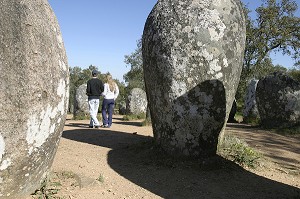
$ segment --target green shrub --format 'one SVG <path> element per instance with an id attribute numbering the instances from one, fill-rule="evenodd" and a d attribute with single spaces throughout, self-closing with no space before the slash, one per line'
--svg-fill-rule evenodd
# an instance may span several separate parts
<path id="1" fill-rule="evenodd" d="M 104 178 L 103 174 L 100 174 L 98 178 L 96 180 L 100 182 L 100 183 L 104 183 Z"/>
<path id="2" fill-rule="evenodd" d="M 146 114 L 145 113 L 141 113 L 137 115 L 136 114 L 132 114 L 123 116 L 123 120 L 128 121 L 136 120 L 145 119 L 146 118 Z"/>
<path id="3" fill-rule="evenodd" d="M 259 117 L 246 117 L 248 118 L 243 118 L 243 123 L 249 124 L 253 126 L 259 126 L 261 122 Z"/>
<path id="4" fill-rule="evenodd" d="M 73 116 L 74 121 L 75 120 L 90 120 L 90 115 L 88 114 L 82 113 L 80 113 Z M 97 118 L 100 122 L 102 119 L 102 118 L 101 114 L 99 114 L 98 113 Z"/>
<path id="5" fill-rule="evenodd" d="M 287 135 L 300 135 L 300 125 L 298 125 L 293 127 L 287 128 L 281 128 L 273 130 L 273 132 L 278 133 L 276 134 Z"/>
<path id="6" fill-rule="evenodd" d="M 58 182 L 51 182 L 50 179 L 46 178 L 42 183 L 40 189 L 36 190 L 32 195 L 37 197 L 39 199 L 53 199 L 58 197 L 55 197 L 55 196 L 58 192 L 61 189 L 57 188 L 61 186 L 62 185 Z"/>
<path id="7" fill-rule="evenodd" d="M 261 154 L 260 154 L 250 147 L 248 145 L 246 142 L 241 140 L 236 137 L 232 136 L 225 136 L 223 143 L 219 146 L 218 151 L 219 154 L 225 158 L 233 161 L 240 165 L 245 166 L 252 168 L 256 167 L 258 163 L 258 159 L 261 158 Z"/>
<path id="8" fill-rule="evenodd" d="M 152 125 L 151 118 L 144 118 L 146 119 L 142 122 L 142 126 L 151 126 Z"/>

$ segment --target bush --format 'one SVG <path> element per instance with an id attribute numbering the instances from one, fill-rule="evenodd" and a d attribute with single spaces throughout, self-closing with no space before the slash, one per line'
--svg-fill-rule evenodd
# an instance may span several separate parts
<path id="1" fill-rule="evenodd" d="M 278 134 L 285 135 L 285 136 L 288 135 L 300 135 L 300 125 L 296 126 L 288 128 L 281 128 L 273 130 L 274 132 Z"/>
<path id="2" fill-rule="evenodd" d="M 241 140 L 236 137 L 232 136 L 225 136 L 223 143 L 219 146 L 218 151 L 219 154 L 225 158 L 233 161 L 242 166 L 250 167 L 251 168 L 255 168 L 258 164 L 258 159 L 261 158 L 261 154 L 260 154 L 250 147 L 248 145 L 246 142 Z"/>
<path id="3" fill-rule="evenodd" d="M 136 120 L 145 119 L 146 118 L 146 114 L 145 113 L 141 113 L 137 115 L 135 114 L 125 115 L 123 118 L 123 120 L 128 121 Z"/>

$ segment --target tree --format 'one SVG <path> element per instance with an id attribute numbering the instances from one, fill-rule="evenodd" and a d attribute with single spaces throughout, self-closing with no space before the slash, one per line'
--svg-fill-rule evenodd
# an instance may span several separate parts
<path id="1" fill-rule="evenodd" d="M 143 71 L 142 49 L 142 44 L 141 39 L 137 41 L 137 47 L 134 52 L 130 55 L 125 55 L 125 60 L 124 62 L 128 65 L 126 66 L 130 66 L 130 71 L 123 76 L 126 83 L 128 84 L 127 89 L 130 90 L 134 88 L 140 88 L 144 90 L 145 90 L 144 80 Z"/>
<path id="2" fill-rule="evenodd" d="M 280 70 L 281 71 L 287 71 L 282 67 L 274 66 L 270 57 L 271 52 L 279 52 L 292 57 L 295 61 L 295 65 L 300 66 L 300 18 L 295 16 L 295 12 L 297 9 L 297 5 L 295 1 L 289 0 L 282 0 L 278 1 L 274 0 L 263 0 L 262 5 L 256 9 L 257 16 L 256 20 L 251 19 L 249 14 L 250 10 L 246 7 L 244 8 L 246 19 L 246 41 L 243 68 L 240 82 L 236 97 L 239 101 L 243 99 L 247 82 L 252 78 L 256 78 L 258 79 L 272 72 Z"/>
<path id="3" fill-rule="evenodd" d="M 295 1 L 287 0 L 282 0 L 278 2 L 275 0 L 266 0 L 261 6 L 256 9 L 257 17 L 256 21 L 250 19 L 249 15 L 249 11 L 246 7 L 245 12 L 247 15 L 247 27 L 246 44 L 244 64 L 244 70 L 249 71 L 253 66 L 256 67 L 260 65 L 266 57 L 267 59 L 271 51 L 276 52 L 281 52 L 288 55 L 292 56 L 295 60 L 295 65 L 300 65 L 300 18 L 294 15 L 297 9 L 297 5 Z"/>
<path id="4" fill-rule="evenodd" d="M 292 69 L 288 71 L 288 75 L 292 77 L 292 78 L 296 80 L 300 83 L 300 70 L 294 69 Z"/>

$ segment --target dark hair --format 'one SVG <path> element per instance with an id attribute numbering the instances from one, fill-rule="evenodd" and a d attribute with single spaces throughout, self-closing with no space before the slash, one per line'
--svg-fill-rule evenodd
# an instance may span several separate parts
<path id="1" fill-rule="evenodd" d="M 92 76 L 97 76 L 98 72 L 97 70 L 93 70 L 92 72 Z"/>

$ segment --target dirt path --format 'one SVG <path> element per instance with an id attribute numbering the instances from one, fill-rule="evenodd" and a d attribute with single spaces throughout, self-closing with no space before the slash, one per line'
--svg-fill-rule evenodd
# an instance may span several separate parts
<path id="1" fill-rule="evenodd" d="M 79 121 L 67 120 L 60 144 L 52 168 L 53 176 L 51 182 L 60 183 L 58 195 L 60 198 L 79 199 L 156 199 L 160 198 L 177 199 L 213 199 L 217 198 L 228 199 L 242 198 L 246 199 L 285 198 L 300 198 L 300 177 L 299 172 L 300 152 L 300 139 L 275 135 L 265 131 L 235 124 L 229 124 L 226 130 L 226 134 L 233 134 L 246 140 L 248 144 L 262 152 L 266 157 L 272 161 L 267 168 L 262 168 L 256 171 L 248 171 L 222 158 L 200 166 L 190 162 L 174 162 L 170 160 L 161 160 L 157 159 L 151 147 L 147 148 L 147 143 L 152 139 L 152 127 L 141 127 L 139 122 L 124 122 L 119 116 L 115 116 L 112 128 L 106 129 L 88 129 L 88 121 Z M 215 164 L 217 160 L 220 164 Z"/>

